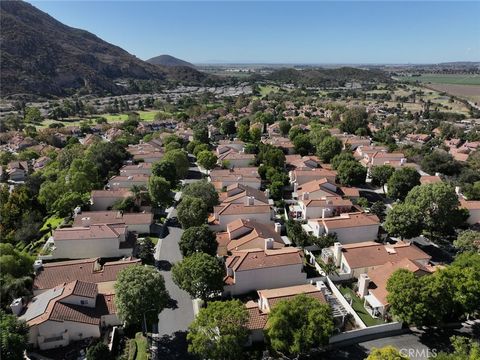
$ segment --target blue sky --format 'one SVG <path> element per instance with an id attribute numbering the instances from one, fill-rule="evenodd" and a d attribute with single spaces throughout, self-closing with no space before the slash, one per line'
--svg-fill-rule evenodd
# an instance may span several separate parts
<path id="1" fill-rule="evenodd" d="M 480 61 L 480 2 L 387 1 L 365 2 L 330 1 L 302 2 L 251 2 L 218 1 L 214 2 L 118 1 L 31 1 L 34 5 L 67 25 L 87 30 L 143 59 L 162 54 L 168 54 L 196 63 L 212 62 L 271 63 L 423 63 L 454 61 Z"/>

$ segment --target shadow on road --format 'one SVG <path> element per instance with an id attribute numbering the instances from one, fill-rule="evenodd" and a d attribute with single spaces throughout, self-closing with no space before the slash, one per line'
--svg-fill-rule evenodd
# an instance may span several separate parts
<path id="1" fill-rule="evenodd" d="M 160 271 L 170 271 L 172 267 L 172 265 L 169 261 L 165 260 L 156 260 L 155 263 L 155 267 Z"/>
<path id="2" fill-rule="evenodd" d="M 178 307 L 178 301 L 174 299 L 170 298 L 167 302 L 166 308 L 173 309 L 177 309 Z"/>
<path id="3" fill-rule="evenodd" d="M 166 335 L 157 340 L 158 352 L 158 359 L 196 359 L 198 359 L 187 352 L 187 347 L 186 332 L 176 332 L 170 336 Z"/>
<path id="4" fill-rule="evenodd" d="M 363 360 L 367 358 L 369 351 L 364 347 L 358 344 L 331 350 L 317 354 L 313 354 L 308 358 L 311 359 L 334 360 L 340 359 L 357 360 Z"/>

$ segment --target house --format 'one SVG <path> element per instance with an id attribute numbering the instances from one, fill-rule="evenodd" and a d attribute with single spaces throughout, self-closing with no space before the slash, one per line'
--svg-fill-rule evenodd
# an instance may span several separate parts
<path id="1" fill-rule="evenodd" d="M 29 169 L 27 161 L 12 161 L 8 163 L 7 170 L 7 175 L 8 173 L 9 180 L 17 182 L 19 181 L 23 181 L 25 180 L 28 173 Z"/>
<path id="2" fill-rule="evenodd" d="M 303 157 L 297 154 L 295 155 L 286 155 L 286 165 L 291 168 L 317 168 L 321 167 L 321 163 L 320 159 L 316 156 L 303 156 Z"/>
<path id="3" fill-rule="evenodd" d="M 261 179 L 258 173 L 258 168 L 254 167 L 249 167 L 245 168 L 221 169 L 215 169 L 210 171 L 209 177 L 210 181 L 214 185 L 216 189 L 220 190 L 229 186 L 236 183 L 244 185 L 249 186 L 256 189 L 260 189 L 261 185 Z"/>
<path id="4" fill-rule="evenodd" d="M 75 280 L 97 284 L 100 293 L 110 293 L 114 291 L 113 286 L 120 271 L 130 266 L 141 265 L 141 260 L 130 257 L 122 260 L 106 262 L 102 265 L 99 258 L 94 258 L 78 260 L 44 263 L 38 259 L 34 266 L 36 271 L 33 286 L 34 295 L 38 295 L 63 283 L 68 283 Z"/>
<path id="5" fill-rule="evenodd" d="M 339 242 L 335 243 L 333 247 L 323 249 L 321 257 L 325 263 L 334 262 L 340 270 L 340 274 L 348 274 L 352 277 L 358 278 L 361 274 L 365 274 L 374 269 L 389 262 L 397 262 L 405 258 L 409 259 L 425 266 L 429 264 L 431 257 L 412 243 L 407 243 L 399 241 L 395 244 L 381 244 L 371 241 L 353 244 L 343 245 Z"/>
<path id="6" fill-rule="evenodd" d="M 219 201 L 224 204 L 229 203 L 233 203 L 237 204 L 246 203 L 248 197 L 253 198 L 253 205 L 269 205 L 273 204 L 273 200 L 268 198 L 268 189 L 264 192 L 252 187 L 245 185 L 235 183 L 226 187 L 226 191 L 219 193 Z"/>
<path id="7" fill-rule="evenodd" d="M 133 185 L 140 186 L 147 186 L 149 178 L 149 175 L 143 174 L 137 174 L 135 175 L 130 175 L 126 176 L 118 175 L 111 177 L 108 182 L 110 189 L 115 190 L 122 188 L 126 189 L 130 189 Z"/>
<path id="8" fill-rule="evenodd" d="M 402 153 L 390 153 L 382 151 L 379 151 L 372 154 L 365 155 L 363 160 L 359 162 L 368 167 L 384 165 L 391 165 L 398 163 L 403 164 L 407 162 L 406 156 Z"/>
<path id="9" fill-rule="evenodd" d="M 388 280 L 395 271 L 402 269 L 412 272 L 417 276 L 422 276 L 431 274 L 436 270 L 435 267 L 429 265 L 425 265 L 417 261 L 406 258 L 400 260 L 395 262 L 390 261 L 374 269 L 369 270 L 367 274 L 361 274 L 358 280 L 358 293 L 360 298 L 364 299 L 364 307 L 372 317 L 385 317 L 388 311 L 389 305 L 387 298 L 388 294 L 387 287 Z"/>
<path id="10" fill-rule="evenodd" d="M 255 154 L 248 154 L 242 151 L 238 153 L 235 149 L 231 149 L 218 155 L 218 164 L 221 165 L 227 163 L 229 168 L 242 168 L 251 166 L 255 160 Z"/>
<path id="11" fill-rule="evenodd" d="M 312 284 L 304 284 L 278 288 L 261 290 L 257 291 L 258 297 L 258 301 L 248 301 L 245 305 L 249 316 L 248 318 L 247 327 L 250 332 L 250 341 L 255 343 L 264 341 L 264 333 L 268 319 L 268 316 L 272 309 L 282 300 L 291 300 L 296 296 L 302 294 L 316 299 L 322 303 L 327 304 L 327 301 L 322 291 L 316 286 Z"/>
<path id="12" fill-rule="evenodd" d="M 317 218 L 329 218 L 337 216 L 343 213 L 352 212 L 353 203 L 350 200 L 342 198 L 338 196 L 330 196 L 319 199 L 309 199 L 306 195 L 309 193 L 305 193 L 302 200 L 298 200 L 298 205 L 291 207 L 291 214 L 293 218 L 298 219 L 305 220 Z"/>
<path id="13" fill-rule="evenodd" d="M 224 295 L 229 296 L 234 296 L 243 294 L 261 289 L 283 287 L 306 283 L 306 274 L 303 270 L 303 253 L 299 249 L 291 247 L 287 247 L 280 249 L 273 249 L 269 248 L 274 244 L 270 241 L 265 241 L 265 249 L 257 249 L 233 251 L 231 256 L 227 257 L 225 263 L 227 276 L 225 278 Z"/>
<path id="14" fill-rule="evenodd" d="M 150 176 L 152 172 L 152 163 L 148 163 L 144 162 L 142 163 L 129 165 L 125 165 L 120 168 L 120 176 L 125 177 L 125 176 L 144 175 Z"/>
<path id="15" fill-rule="evenodd" d="M 126 213 L 115 210 L 109 211 L 94 211 L 82 212 L 75 214 L 74 218 L 73 227 L 87 227 L 93 224 L 122 224 L 127 226 L 130 232 L 135 232 L 139 234 L 150 234 L 150 227 L 153 223 L 153 214 L 149 212 L 133 213 Z"/>
<path id="16" fill-rule="evenodd" d="M 281 136 L 281 132 L 280 127 L 278 122 L 276 122 L 267 126 L 267 130 L 268 134 L 270 137 Z"/>
<path id="17" fill-rule="evenodd" d="M 158 161 L 162 159 L 164 155 L 163 151 L 160 150 L 154 146 L 147 143 L 143 143 L 138 145 L 130 145 L 127 150 L 133 157 L 134 161 L 139 162 L 153 163 Z"/>
<path id="18" fill-rule="evenodd" d="M 348 149 L 355 150 L 357 147 L 362 146 L 369 146 L 371 143 L 371 139 L 368 137 L 364 137 L 355 135 L 347 134 L 331 134 L 341 140 L 343 144 L 345 149 L 350 148 Z"/>
<path id="19" fill-rule="evenodd" d="M 467 209 L 469 214 L 469 216 L 466 221 L 470 225 L 474 225 L 480 223 L 480 200 L 475 201 L 473 200 L 466 200 L 462 198 L 460 200 L 460 204 L 461 208 Z"/>
<path id="20" fill-rule="evenodd" d="M 285 244 L 281 236 L 281 224 L 277 223 L 263 224 L 254 220 L 244 219 L 237 219 L 228 224 L 226 232 L 218 232 L 216 235 L 218 245 L 217 254 L 220 256 L 225 256 L 230 252 L 234 250 L 245 250 L 263 248 L 267 240 L 272 242 L 271 247 L 274 249 L 283 248 Z"/>
<path id="21" fill-rule="evenodd" d="M 90 202 L 91 204 L 90 209 L 96 211 L 103 210 L 107 210 L 111 208 L 116 202 L 121 201 L 127 198 L 132 196 L 130 189 L 120 188 L 115 190 L 92 190 Z"/>
<path id="22" fill-rule="evenodd" d="M 429 176 L 430 175 L 420 176 L 420 182 L 422 185 L 425 184 L 430 184 L 442 182 L 442 180 L 439 175 Z"/>
<path id="23" fill-rule="evenodd" d="M 320 180 L 326 178 L 329 182 L 334 183 L 336 178 L 337 172 L 333 170 L 329 170 L 324 168 L 297 168 L 297 169 L 290 171 L 289 174 L 291 184 L 296 184 L 299 186 L 311 181 Z"/>
<path id="24" fill-rule="evenodd" d="M 406 140 L 412 143 L 419 143 L 423 144 L 427 142 L 431 139 L 431 135 L 427 134 L 415 134 L 411 133 L 406 135 Z"/>
<path id="25" fill-rule="evenodd" d="M 281 148 L 287 155 L 291 155 L 295 153 L 295 148 L 291 140 L 285 137 L 279 136 L 280 137 L 275 137 L 269 138 L 262 141 L 266 144 L 269 144 L 276 147 Z"/>
<path id="26" fill-rule="evenodd" d="M 51 160 L 48 156 L 42 156 L 37 159 L 33 161 L 33 170 L 36 171 L 43 169 Z"/>
<path id="27" fill-rule="evenodd" d="M 337 186 L 326 178 L 315 180 L 307 182 L 301 185 L 297 185 L 297 183 L 294 183 L 294 190 L 292 196 L 293 198 L 305 200 L 316 199 L 321 199 L 325 197 L 332 196 L 338 196 L 337 192 L 338 190 Z"/>
<path id="28" fill-rule="evenodd" d="M 343 244 L 347 244 L 363 242 L 377 239 L 380 222 L 377 216 L 372 214 L 368 214 L 363 212 L 356 212 L 352 213 L 342 213 L 338 216 L 327 218 L 309 219 L 307 224 L 304 227 L 307 231 L 317 237 L 319 237 L 325 234 L 335 234 L 339 242 Z"/>
<path id="29" fill-rule="evenodd" d="M 227 147 L 236 150 L 237 152 L 241 152 L 244 148 L 245 144 L 243 141 L 239 140 L 220 140 L 218 143 L 219 147 Z"/>
<path id="30" fill-rule="evenodd" d="M 28 304 L 25 310 L 21 304 L 21 299 L 17 299 L 20 303 L 15 304 L 13 309 L 20 315 L 19 319 L 26 322 L 29 327 L 28 341 L 31 346 L 45 350 L 67 346 L 69 342 L 101 337 L 101 329 L 105 327 L 120 325 L 120 321 L 116 314 L 116 308 L 113 294 L 102 294 L 98 292 L 97 284 L 76 280 L 48 290 L 34 297 Z"/>
<path id="31" fill-rule="evenodd" d="M 55 230 L 52 237 L 46 243 L 53 247 L 52 259 L 77 259 L 97 257 L 104 257 L 109 258 L 116 257 L 131 256 L 134 245 L 136 240 L 132 233 L 130 233 L 124 224 L 93 224 L 86 227 L 59 228 Z"/>
<path id="32" fill-rule="evenodd" d="M 272 209 L 270 205 L 254 205 L 254 197 L 247 197 L 246 202 L 241 204 L 229 203 L 219 205 L 214 207 L 213 218 L 210 219 L 210 223 L 214 226 L 215 230 L 220 231 L 220 230 L 225 231 L 228 224 L 237 219 L 251 219 L 264 224 L 269 224 L 272 220 Z"/>

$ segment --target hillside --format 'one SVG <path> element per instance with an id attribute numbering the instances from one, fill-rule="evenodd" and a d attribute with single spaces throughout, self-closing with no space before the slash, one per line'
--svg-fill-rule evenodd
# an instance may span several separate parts
<path id="1" fill-rule="evenodd" d="M 192 64 L 186 61 L 177 58 L 170 55 L 160 55 L 146 60 L 146 62 L 151 63 L 149 64 L 168 66 L 185 66 L 194 68 L 195 66 Z"/>
<path id="2" fill-rule="evenodd" d="M 328 87 L 341 86 L 346 82 L 389 82 L 390 80 L 386 73 L 378 70 L 366 70 L 349 67 L 341 67 L 343 68 L 329 69 L 311 69 L 299 70 L 287 68 L 277 70 L 266 76 L 268 80 L 277 81 L 285 83 L 292 83 L 296 85 L 309 86 L 324 86 Z"/>
<path id="3" fill-rule="evenodd" d="M 0 45 L 1 57 L 1 87 L 0 96 L 19 94 L 31 94 L 45 96 L 61 96 L 75 93 L 120 94 L 127 91 L 126 87 L 119 84 L 119 80 L 138 79 L 147 79 L 162 82 L 186 82 L 197 83 L 206 79 L 206 75 L 189 67 L 167 67 L 150 64 L 139 59 L 119 47 L 106 42 L 89 32 L 67 26 L 29 4 L 21 1 L 0 1 L 1 19 Z"/>

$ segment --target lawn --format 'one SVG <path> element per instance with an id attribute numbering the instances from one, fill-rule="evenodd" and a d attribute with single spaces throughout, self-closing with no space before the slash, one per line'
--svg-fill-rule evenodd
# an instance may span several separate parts
<path id="1" fill-rule="evenodd" d="M 49 228 L 49 224 L 52 230 L 56 228 L 63 222 L 64 218 L 58 217 L 55 213 L 54 215 L 47 219 L 40 230 L 41 231 L 47 231 Z"/>
<path id="2" fill-rule="evenodd" d="M 158 237 L 154 237 L 150 236 L 148 237 L 152 242 L 155 246 L 156 246 L 159 240 L 159 239 Z"/>
<path id="3" fill-rule="evenodd" d="M 352 299 L 352 307 L 362 320 L 367 326 L 373 326 L 377 325 L 384 324 L 384 320 L 372 318 L 363 305 L 363 300 L 356 295 L 353 290 L 345 286 L 340 286 L 339 289 L 344 296 L 347 295 Z"/>
<path id="4" fill-rule="evenodd" d="M 149 359 L 148 352 L 148 342 L 141 332 L 140 332 L 136 334 L 135 339 L 137 347 L 137 349 L 136 360 L 147 360 Z"/>
<path id="5" fill-rule="evenodd" d="M 425 83 L 440 84 L 470 85 L 480 85 L 480 75 L 470 74 L 423 74 L 419 76 L 409 77 L 404 76 L 397 79 L 409 82 L 415 82 L 417 81 Z"/>
<path id="6" fill-rule="evenodd" d="M 279 87 L 270 85 L 263 85 L 265 86 L 260 86 L 260 93 L 261 97 L 263 97 L 273 92 L 274 93 L 279 91 Z"/>

